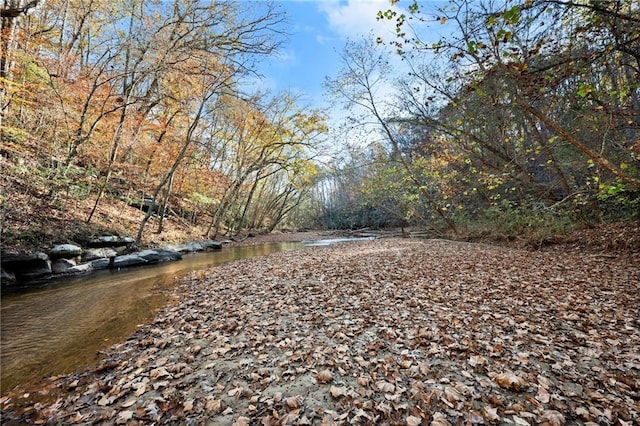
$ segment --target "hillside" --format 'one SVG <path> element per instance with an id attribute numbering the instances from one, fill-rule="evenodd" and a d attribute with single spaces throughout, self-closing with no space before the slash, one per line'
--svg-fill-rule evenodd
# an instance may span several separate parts
<path id="1" fill-rule="evenodd" d="M 0 155 L 0 182 L 2 202 L 2 249 L 12 248 L 33 249 L 48 247 L 54 244 L 82 241 L 98 235 L 118 235 L 135 237 L 145 212 L 138 208 L 130 206 L 120 197 L 106 194 L 101 201 L 90 223 L 86 221 L 95 202 L 95 193 L 90 196 L 73 192 L 81 182 L 68 181 L 54 193 L 50 181 L 37 173 L 39 165 L 34 158 L 21 157 L 19 162 L 14 162 Z M 166 243 L 203 239 L 206 228 L 192 224 L 174 215 L 166 218 L 163 225 L 164 229 L 161 234 L 156 233 L 157 217 L 151 219 L 141 242 L 145 246 L 154 246 Z"/>

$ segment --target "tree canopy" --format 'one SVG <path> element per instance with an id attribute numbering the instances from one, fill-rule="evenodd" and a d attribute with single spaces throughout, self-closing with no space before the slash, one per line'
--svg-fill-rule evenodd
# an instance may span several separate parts
<path id="1" fill-rule="evenodd" d="M 250 228 L 266 231 L 286 221 L 286 213 L 298 204 L 310 186 L 315 169 L 311 163 L 326 127 L 323 112 L 304 107 L 296 93 L 259 93 L 248 82 L 259 77 L 256 65 L 271 56 L 286 40 L 286 15 L 273 3 L 212 2 L 195 0 L 168 2 L 149 0 L 106 1 L 56 0 L 46 2 L 14 0 L 3 5 L 0 92 L 2 112 L 2 155 L 5 165 L 7 196 L 4 200 L 8 219 L 19 215 L 26 203 L 47 203 L 49 209 L 65 209 L 59 203 L 68 196 L 91 201 L 91 208 L 82 208 L 85 222 L 92 222 L 104 197 L 144 208 L 147 212 L 138 229 L 138 242 L 144 237 L 149 219 L 156 222 L 155 232 L 162 232 L 166 214 L 209 230 L 214 236 L 220 231 L 231 234 Z M 11 178 L 24 185 L 9 185 Z"/>
<path id="2" fill-rule="evenodd" d="M 395 38 L 372 34 L 369 38 L 348 41 L 341 56 L 341 71 L 326 78 L 327 93 L 347 111 L 342 129 L 332 126 L 332 148 L 327 148 L 328 111 L 308 108 L 295 93 L 261 93 L 246 83 L 257 76 L 256 64 L 276 52 L 286 40 L 287 17 L 272 3 L 132 0 L 122 1 L 80 0 L 11 0 L 3 5 L 0 92 L 5 217 L 15 219 L 27 204 L 43 199 L 49 209 L 62 209 L 60 199 L 91 200 L 77 211 L 91 224 L 105 199 L 116 200 L 147 211 L 137 230 L 139 242 L 149 231 L 162 232 L 167 215 L 201 228 L 209 236 L 288 227 L 323 227 L 340 228 L 424 225 L 458 234 L 478 227 L 511 234 L 566 230 L 574 224 L 637 219 L 640 209 L 640 5 L 629 1 L 508 0 L 503 2 L 455 0 L 440 3 L 392 0 L 377 19 L 396 22 Z M 6 236 L 21 237 L 9 227 L 2 228 Z"/>
<path id="3" fill-rule="evenodd" d="M 400 13 L 402 2 L 390 1 L 392 8 L 379 12 L 378 19 L 396 21 L 396 38 L 375 37 L 376 49 L 369 38 L 345 47 L 342 72 L 328 81 L 327 87 L 349 109 L 358 110 L 376 135 L 342 168 L 346 170 L 360 163 L 371 177 L 351 181 L 348 191 L 357 196 L 334 207 L 354 211 L 370 205 L 386 206 L 397 222 L 443 223 L 455 232 L 459 224 L 493 223 L 501 231 L 518 233 L 541 229 L 542 224 L 562 228 L 577 222 L 591 223 L 606 220 L 637 220 L 640 203 L 640 43 L 640 5 L 625 1 L 581 2 L 536 0 L 500 2 L 453 0 L 436 9 L 431 3 L 406 2 L 406 13 Z M 385 94 L 376 96 L 374 85 L 387 87 Z M 363 220 L 359 226 L 374 226 L 376 221 Z"/>

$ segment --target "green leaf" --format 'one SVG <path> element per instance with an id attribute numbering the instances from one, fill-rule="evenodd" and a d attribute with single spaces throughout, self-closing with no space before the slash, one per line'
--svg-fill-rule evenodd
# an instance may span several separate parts
<path id="1" fill-rule="evenodd" d="M 476 42 L 474 41 L 470 41 L 467 43 L 468 51 L 473 54 L 474 53 L 477 51 L 476 46 Z"/>
<path id="2" fill-rule="evenodd" d="M 581 97 L 583 98 L 593 91 L 593 86 L 592 86 L 589 84 L 581 84 L 578 89 L 577 94 Z"/>
<path id="3" fill-rule="evenodd" d="M 506 23 L 509 24 L 514 25 L 518 23 L 520 19 L 520 9 L 518 5 L 514 6 L 503 14 L 503 17 Z"/>

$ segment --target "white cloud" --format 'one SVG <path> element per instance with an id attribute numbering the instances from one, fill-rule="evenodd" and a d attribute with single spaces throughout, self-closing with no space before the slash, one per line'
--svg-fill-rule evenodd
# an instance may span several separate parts
<path id="1" fill-rule="evenodd" d="M 351 38 L 357 38 L 367 35 L 372 32 L 377 36 L 382 36 L 386 38 L 395 33 L 395 20 L 390 21 L 386 19 L 377 20 L 378 11 L 385 11 L 390 8 L 390 4 L 388 0 L 344 0 L 342 1 L 323 1 L 318 3 L 319 10 L 326 16 L 329 26 L 332 30 L 341 36 Z M 399 15 L 403 12 L 397 7 L 392 8 Z"/>
<path id="2" fill-rule="evenodd" d="M 293 49 L 289 48 L 290 49 L 283 49 L 275 53 L 275 59 L 274 64 L 283 67 L 289 67 L 297 65 L 299 62 L 298 55 Z"/>

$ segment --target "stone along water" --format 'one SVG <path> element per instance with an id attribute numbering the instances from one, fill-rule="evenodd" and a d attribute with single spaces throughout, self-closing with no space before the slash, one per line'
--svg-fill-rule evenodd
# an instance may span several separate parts
<path id="1" fill-rule="evenodd" d="M 303 243 L 280 243 L 244 247 L 226 248 L 217 251 L 187 255 L 180 261 L 118 271 L 102 271 L 86 276 L 53 283 L 45 287 L 18 294 L 3 294 L 1 301 L 0 330 L 1 391 L 2 395 L 17 384 L 24 384 L 46 376 L 72 372 L 97 360 L 97 351 L 124 339 L 133 333 L 139 325 L 151 321 L 156 310 L 167 302 L 164 289 L 174 284 L 176 278 L 191 272 L 239 259 L 303 247 Z"/>

